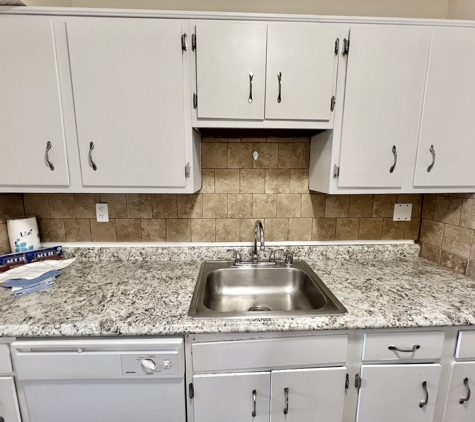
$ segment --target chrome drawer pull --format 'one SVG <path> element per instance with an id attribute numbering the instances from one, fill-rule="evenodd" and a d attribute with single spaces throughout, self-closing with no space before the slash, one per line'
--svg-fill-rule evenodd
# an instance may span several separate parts
<path id="1" fill-rule="evenodd" d="M 436 155 L 435 150 L 433 145 L 431 145 L 430 150 L 430 151 L 432 155 L 432 161 L 431 165 L 428 166 L 427 171 L 428 172 L 430 172 L 434 166 L 435 165 Z"/>
<path id="2" fill-rule="evenodd" d="M 281 84 L 282 74 L 280 71 L 277 75 L 279 84 L 279 91 L 277 101 L 279 103 L 281 103 Z"/>
<path id="3" fill-rule="evenodd" d="M 253 78 L 253 73 L 251 72 L 250 71 L 249 76 L 250 88 L 248 102 L 251 103 L 253 102 L 253 84 L 252 86 Z"/>
<path id="4" fill-rule="evenodd" d="M 401 349 L 393 345 L 392 345 L 387 348 L 390 350 L 395 351 L 408 353 L 412 353 L 419 349 L 420 349 L 420 345 L 413 345 L 411 349 Z"/>
<path id="5" fill-rule="evenodd" d="M 464 384 L 467 390 L 467 393 L 465 398 L 463 397 L 460 398 L 459 403 L 462 404 L 467 401 L 469 401 L 471 394 L 471 392 L 468 381 L 469 381 L 468 378 L 465 378 L 463 381 Z"/>
<path id="6" fill-rule="evenodd" d="M 389 172 L 392 174 L 396 166 L 397 162 L 397 150 L 395 144 L 392 148 L 392 152 L 394 156 L 394 163 L 390 168 Z"/>
<path id="7" fill-rule="evenodd" d="M 289 388 L 285 387 L 287 388 L 284 388 L 285 400 L 285 407 L 283 411 L 283 412 L 285 415 L 288 414 L 289 405 L 288 402 L 288 398 Z"/>
<path id="8" fill-rule="evenodd" d="M 252 417 L 256 417 L 257 413 L 256 412 L 256 397 L 257 391 L 255 390 L 252 391 L 253 401 L 253 406 Z"/>
<path id="9" fill-rule="evenodd" d="M 419 406 L 421 408 L 428 404 L 429 396 L 427 388 L 427 384 L 426 381 L 423 381 L 422 383 L 422 387 L 424 391 L 425 395 L 425 399 L 420 401 Z"/>
<path id="10" fill-rule="evenodd" d="M 45 154 L 45 158 L 46 162 L 49 167 L 51 171 L 54 171 L 54 166 L 49 160 L 49 151 L 52 147 L 52 145 L 50 141 L 47 141 L 47 144 Z M 1 422 L 1 419 L 0 421 Z"/>
<path id="11" fill-rule="evenodd" d="M 94 148 L 94 143 L 92 142 L 90 142 L 89 157 L 89 163 L 90 165 L 93 169 L 95 172 L 97 169 L 97 167 L 92 158 L 92 152 Z"/>

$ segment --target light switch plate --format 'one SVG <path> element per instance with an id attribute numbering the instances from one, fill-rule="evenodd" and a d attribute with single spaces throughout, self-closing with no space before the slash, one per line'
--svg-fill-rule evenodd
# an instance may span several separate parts
<path id="1" fill-rule="evenodd" d="M 395 204 L 394 210 L 393 221 L 409 221 L 411 220 L 412 210 L 412 203 L 408 204 Z"/>
<path id="2" fill-rule="evenodd" d="M 97 222 L 109 222 L 108 205 L 107 203 L 97 203 L 96 206 L 96 214 Z"/>

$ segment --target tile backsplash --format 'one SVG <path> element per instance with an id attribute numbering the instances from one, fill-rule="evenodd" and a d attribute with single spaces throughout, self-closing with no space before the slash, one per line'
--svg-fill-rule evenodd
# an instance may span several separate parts
<path id="1" fill-rule="evenodd" d="M 271 241 L 414 239 L 419 239 L 421 195 L 328 195 L 308 191 L 308 174 L 310 143 L 309 138 L 204 138 L 202 144 L 203 187 L 198 193 L 191 195 L 155 194 L 0 194 L 0 248 L 4 237 L 2 220 L 9 216 L 26 214 L 37 216 L 42 240 L 52 242 L 157 242 L 161 241 L 180 242 L 205 242 L 250 241 L 253 237 L 253 226 L 256 219 L 261 219 L 265 227 L 266 239 Z M 392 222 L 393 210 L 396 202 L 413 203 L 413 213 L 411 222 Z M 96 223 L 95 206 L 96 202 L 108 202 L 110 223 Z M 255 151 L 259 154 L 257 160 L 252 159 Z"/>

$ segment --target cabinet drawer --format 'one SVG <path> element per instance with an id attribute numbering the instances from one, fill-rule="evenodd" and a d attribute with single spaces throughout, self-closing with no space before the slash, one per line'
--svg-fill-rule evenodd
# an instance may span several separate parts
<path id="1" fill-rule="evenodd" d="M 475 358 L 475 331 L 459 331 L 457 345 L 455 353 L 455 357 L 461 359 L 471 359 Z"/>
<path id="2" fill-rule="evenodd" d="M 7 344 L 0 344 L 0 374 L 9 374 L 13 372 L 12 364 L 11 361 L 9 345 Z"/>
<path id="3" fill-rule="evenodd" d="M 377 361 L 420 360 L 437 359 L 441 358 L 444 339 L 444 332 L 413 332 L 411 333 L 394 333 L 372 334 L 365 334 L 362 361 Z"/>
<path id="4" fill-rule="evenodd" d="M 304 366 L 309 367 L 325 364 L 342 365 L 346 362 L 348 338 L 346 334 L 341 335 L 308 337 L 233 341 L 198 343 L 192 345 L 193 361 L 194 372 L 203 372 L 257 369 Z"/>

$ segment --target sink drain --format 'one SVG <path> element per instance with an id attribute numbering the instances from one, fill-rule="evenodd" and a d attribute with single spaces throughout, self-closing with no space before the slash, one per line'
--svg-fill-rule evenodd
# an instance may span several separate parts
<path id="1" fill-rule="evenodd" d="M 271 309 L 265 306 L 254 306 L 248 309 L 250 310 L 247 310 L 253 312 L 255 311 L 259 312 L 260 311 L 271 311 Z"/>

